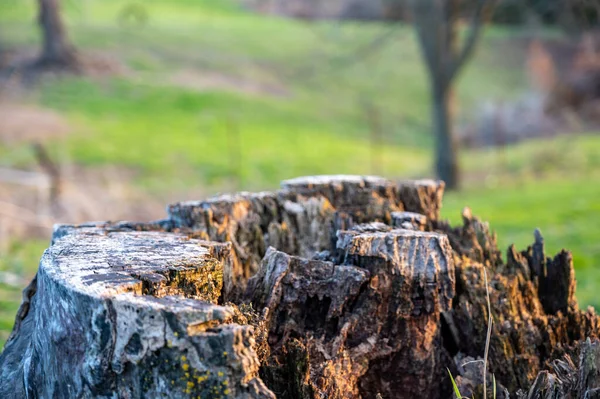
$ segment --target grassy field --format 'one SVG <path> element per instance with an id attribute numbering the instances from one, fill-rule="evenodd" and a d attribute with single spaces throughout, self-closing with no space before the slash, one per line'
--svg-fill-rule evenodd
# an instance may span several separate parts
<path id="1" fill-rule="evenodd" d="M 47 141 L 52 151 L 85 168 L 116 165 L 134 176 L 130 183 L 151 196 L 172 192 L 184 194 L 199 186 L 208 193 L 230 188 L 254 190 L 276 187 L 279 180 L 298 175 L 328 173 L 377 173 L 391 178 L 430 176 L 432 139 L 429 133 L 427 81 L 410 27 L 392 25 L 326 22 L 310 23 L 252 15 L 223 0 L 156 0 L 144 2 L 149 18 L 145 26 L 120 25 L 117 21 L 125 1 L 89 0 L 76 7 L 76 2 L 65 2 L 71 37 L 87 57 L 109 58 L 108 71 L 97 75 L 48 79 L 18 96 L 18 102 L 54 110 L 68 121 L 72 133 Z M 564 246 L 574 251 L 581 304 L 600 304 L 593 291 L 600 281 L 600 207 L 600 137 L 594 134 L 521 144 L 498 151 L 470 151 L 460 154 L 465 171 L 465 190 L 448 194 L 443 215 L 458 222 L 462 206 L 468 205 L 497 231 L 502 248 L 514 242 L 521 249 L 531 242 L 534 227 L 542 228 L 549 249 L 554 252 Z M 488 30 L 476 59 L 464 72 L 457 89 L 458 104 L 465 118 L 483 99 L 512 99 L 523 91 L 525 78 L 515 50 L 506 44 L 514 33 L 495 28 Z M 0 3 L 0 48 L 34 52 L 39 42 L 33 1 L 6 0 Z M 16 240 L 0 257 L 0 268 L 28 278 L 34 273 L 47 240 Z M 0 341 L 7 337 L 20 296 L 18 287 L 1 286 L 0 291 Z M 31 168 L 34 162 L 25 144 L 2 144 L 0 140 L 0 166 Z M 381 134 L 374 140 L 373 114 L 374 109 Z"/>

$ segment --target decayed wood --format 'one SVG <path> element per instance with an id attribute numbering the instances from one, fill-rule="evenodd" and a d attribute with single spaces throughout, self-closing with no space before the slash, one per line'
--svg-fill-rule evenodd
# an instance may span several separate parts
<path id="1" fill-rule="evenodd" d="M 0 397 L 163 397 L 319 399 L 324 398 L 451 398 L 452 392 L 446 368 L 451 370 L 464 396 L 483 397 L 483 363 L 488 318 L 484 272 L 488 276 L 493 322 L 488 363 L 488 383 L 495 375 L 498 398 L 595 398 L 600 393 L 600 322 L 593 310 L 580 311 L 575 298 L 575 281 L 571 254 L 565 250 L 554 257 L 545 256 L 542 234 L 536 230 L 532 247 L 520 252 L 511 246 L 503 259 L 491 228 L 464 209 L 462 226 L 454 227 L 438 219 L 444 183 L 429 181 L 396 183 L 376 177 L 344 176 L 320 176 L 288 180 L 274 193 L 244 193 L 170 205 L 168 219 L 149 223 L 99 223 L 55 227 L 51 246 L 43 256 L 37 276 L 27 289 L 13 331 L 0 358 Z"/>
<path id="2" fill-rule="evenodd" d="M 600 341 L 588 339 L 581 343 L 578 349 L 580 353 L 576 367 L 570 356 L 565 356 L 563 360 L 558 359 L 552 362 L 550 371 L 545 370 L 539 373 L 537 377 L 528 391 L 519 391 L 516 396 L 525 399 L 549 399 L 554 398 L 585 399 L 598 398 L 600 394 Z"/>
<path id="3" fill-rule="evenodd" d="M 205 201 L 193 201 L 174 204 L 168 208 L 169 216 L 176 227 L 190 229 L 203 238 L 221 242 L 232 242 L 234 251 L 234 263 L 231 270 L 226 270 L 224 297 L 228 300 L 236 300 L 244 291 L 247 280 L 258 270 L 261 260 L 270 246 L 290 254 L 309 258 L 322 251 L 332 251 L 335 247 L 337 231 L 350 228 L 356 224 L 371 222 L 391 223 L 393 212 L 404 210 L 425 213 L 431 220 L 438 219 L 444 185 L 440 182 L 426 180 L 415 182 L 403 182 L 399 184 L 379 177 L 347 176 L 312 176 L 282 181 L 282 189 L 274 193 L 245 193 L 215 197 Z"/>
<path id="4" fill-rule="evenodd" d="M 353 232 L 351 240 L 345 240 L 344 263 L 338 266 L 330 262 L 297 258 L 272 249 L 268 251 L 258 273 L 250 281 L 247 294 L 255 308 L 269 308 L 269 342 L 271 346 L 271 357 L 263 369 L 264 380 L 280 398 L 368 398 L 380 394 L 384 397 L 406 398 L 418 396 L 436 398 L 442 394 L 443 388 L 437 381 L 445 371 L 440 328 L 440 311 L 449 309 L 454 287 L 452 251 L 444 235 L 403 230 L 392 230 L 388 232 Z M 291 370 L 283 365 L 298 363 L 305 364 L 304 368 Z M 296 381 L 293 389 L 289 390 L 289 381 Z"/>
<path id="5" fill-rule="evenodd" d="M 407 181 L 399 183 L 399 194 L 402 199 L 405 206 L 405 210 L 422 214 L 431 220 L 435 220 L 439 219 L 439 214 L 442 204 L 442 199 L 445 187 L 444 182 L 425 179 L 414 181 Z"/>
<path id="6" fill-rule="evenodd" d="M 540 232 L 536 230 L 534 244 L 526 250 L 519 252 L 512 246 L 508 249 L 505 264 L 502 260 L 488 225 L 478 220 L 466 209 L 463 213 L 464 226 L 452 229 L 444 222 L 435 223 L 434 228 L 439 231 L 446 232 L 456 254 L 457 292 L 452 308 L 444 317 L 450 326 L 460 326 L 450 333 L 447 347 L 454 356 L 455 366 L 452 370 L 459 374 L 458 383 L 463 389 L 462 394 L 469 396 L 475 390 L 481 391 L 480 380 L 473 380 L 463 366 L 465 354 L 473 359 L 481 358 L 484 349 L 487 325 L 487 310 L 483 269 L 487 269 L 494 322 L 490 346 L 489 371 L 495 375 L 500 387 L 506 387 L 509 392 L 526 391 L 541 373 L 530 394 L 531 398 L 546 397 L 546 386 L 554 381 L 564 386 L 568 386 L 567 382 L 551 373 L 553 362 L 569 357 L 575 359 L 580 355 L 579 342 L 588 338 L 596 339 L 600 332 L 598 315 L 591 308 L 584 312 L 579 310 L 575 297 L 575 281 L 571 254 L 563 251 L 553 258 L 546 257 Z M 584 397 L 574 395 L 570 389 L 563 390 L 551 397 L 564 398 Z M 595 365 L 600 366 L 600 358 Z"/>

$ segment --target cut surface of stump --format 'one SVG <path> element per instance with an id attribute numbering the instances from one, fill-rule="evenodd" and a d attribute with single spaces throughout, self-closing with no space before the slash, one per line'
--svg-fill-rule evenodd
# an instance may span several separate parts
<path id="1" fill-rule="evenodd" d="M 451 398 L 453 393 L 447 369 L 452 373 L 464 397 L 483 397 L 483 356 L 486 346 L 489 291 L 492 320 L 487 367 L 488 397 L 494 397 L 489 383 L 495 376 L 498 398 L 593 398 L 600 395 L 600 320 L 593 309 L 581 312 L 576 301 L 573 257 L 565 250 L 553 257 L 546 256 L 542 234 L 535 230 L 533 245 L 522 252 L 511 246 L 503 257 L 490 226 L 472 215 L 467 207 L 463 212 L 463 224 L 457 227 L 439 219 L 444 183 L 430 180 L 396 182 L 378 177 L 334 175 L 304 177 L 283 181 L 280 191 L 226 195 L 169 205 L 167 218 L 153 223 L 107 222 L 57 226 L 35 278 L 24 293 L 13 331 L 0 358 L 0 397 L 211 398 L 356 399 Z"/>

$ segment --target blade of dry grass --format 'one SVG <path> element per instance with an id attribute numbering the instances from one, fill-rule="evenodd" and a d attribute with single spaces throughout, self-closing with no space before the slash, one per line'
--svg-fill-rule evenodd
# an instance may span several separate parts
<path id="1" fill-rule="evenodd" d="M 492 317 L 491 306 L 488 283 L 487 274 L 485 267 L 483 267 L 486 291 L 486 298 L 488 310 L 488 323 L 486 339 L 484 355 L 483 380 L 483 398 L 487 399 L 487 365 L 489 350 L 489 346 L 491 338 L 492 325 L 493 321 Z M 494 379 L 494 397 L 495 395 L 495 377 Z"/>

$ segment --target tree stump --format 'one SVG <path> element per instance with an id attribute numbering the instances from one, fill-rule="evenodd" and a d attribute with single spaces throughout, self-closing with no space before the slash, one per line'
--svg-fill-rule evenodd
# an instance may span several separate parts
<path id="1" fill-rule="evenodd" d="M 55 228 L 50 248 L 43 254 L 38 273 L 24 294 L 12 333 L 0 357 L 0 397 L 79 397 L 270 398 L 299 399 L 336 398 L 450 398 L 453 394 L 447 368 L 452 372 L 463 395 L 482 397 L 488 311 L 484 275 L 486 270 L 493 321 L 486 380 L 497 379 L 497 397 L 538 398 L 594 398 L 600 393 L 599 319 L 592 309 L 580 312 L 576 299 L 572 257 L 566 250 L 551 258 L 545 255 L 542 235 L 536 230 L 534 244 L 523 252 L 510 247 L 504 261 L 489 226 L 464 209 L 462 226 L 453 227 L 438 218 L 444 185 L 436 181 L 394 182 L 376 177 L 344 176 L 317 176 L 284 181 L 280 190 L 269 193 L 241 193 L 170 205 L 166 220 L 148 223 L 95 223 Z"/>
<path id="2" fill-rule="evenodd" d="M 27 304 L 23 305 L 13 333 L 6 345 L 1 360 L 0 396 L 7 398 L 46 397 L 68 398 L 79 397 L 172 397 L 177 398 L 204 397 L 273 398 L 271 394 L 258 377 L 259 362 L 254 353 L 252 328 L 232 323 L 234 312 L 231 307 L 217 305 L 222 285 L 223 266 L 229 255 L 230 245 L 195 240 L 176 234 L 157 232 L 110 232 L 102 228 L 85 227 L 56 238 L 42 258 L 36 278 L 26 291 Z"/>

